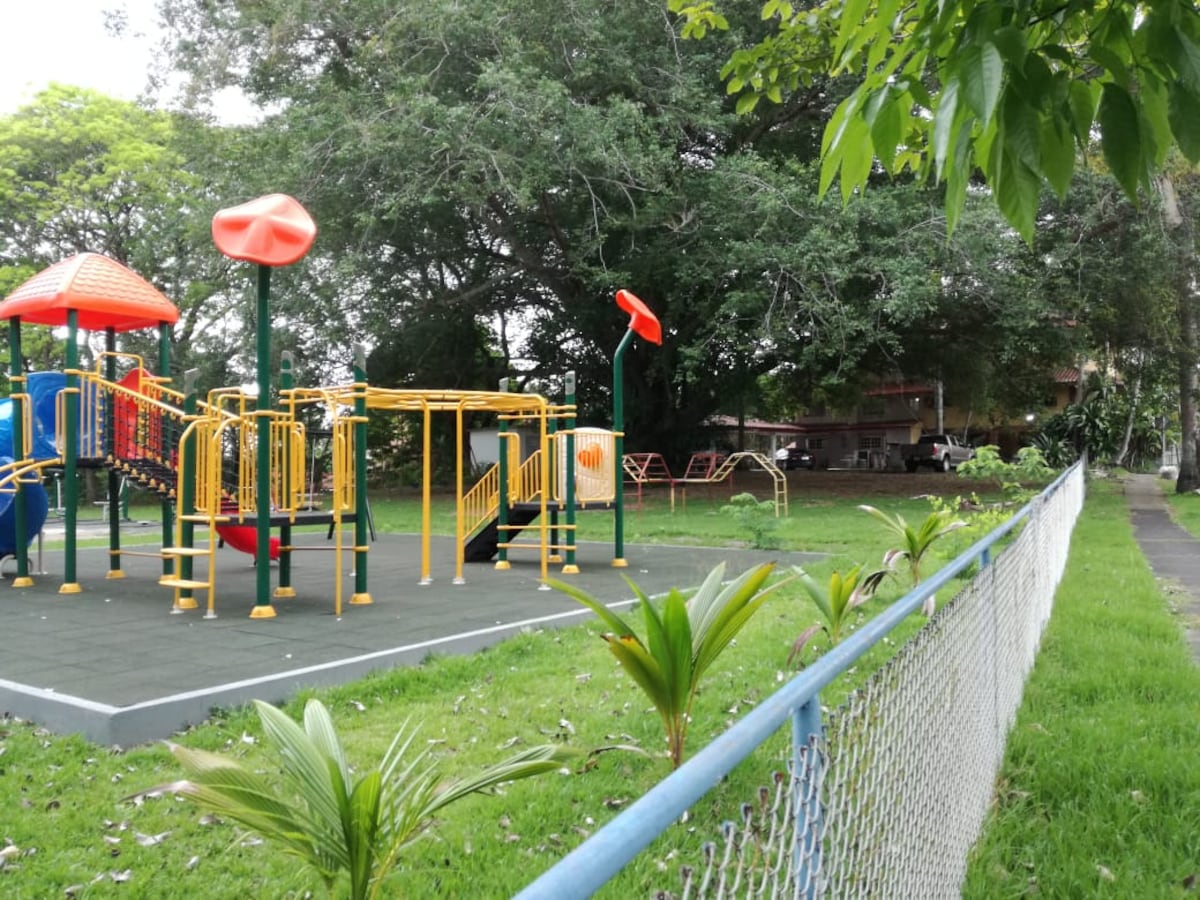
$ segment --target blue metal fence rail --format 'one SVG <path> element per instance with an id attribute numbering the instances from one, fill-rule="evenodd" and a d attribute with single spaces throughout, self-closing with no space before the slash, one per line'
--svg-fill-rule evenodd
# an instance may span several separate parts
<path id="1" fill-rule="evenodd" d="M 1054 494 L 1071 475 L 1085 464 L 1082 460 L 1062 474 L 1038 496 L 1015 513 L 1012 517 L 814 662 L 708 745 L 517 895 L 519 900 L 561 900 L 590 897 L 772 735 L 791 720 L 794 772 L 805 773 L 805 755 L 812 739 L 822 734 L 820 693 L 929 598 L 975 564 L 988 565 L 999 542 L 1027 518 L 1042 501 Z M 814 884 L 801 873 L 797 885 Z M 807 777 L 819 777 L 809 762 Z"/>

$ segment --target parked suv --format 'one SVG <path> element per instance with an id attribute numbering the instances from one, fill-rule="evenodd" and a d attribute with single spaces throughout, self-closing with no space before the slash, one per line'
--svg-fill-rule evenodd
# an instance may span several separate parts
<path id="1" fill-rule="evenodd" d="M 798 447 L 793 444 L 778 450 L 775 457 L 776 464 L 781 468 L 788 470 L 803 468 L 811 470 L 815 468 L 815 457 L 810 449 Z"/>

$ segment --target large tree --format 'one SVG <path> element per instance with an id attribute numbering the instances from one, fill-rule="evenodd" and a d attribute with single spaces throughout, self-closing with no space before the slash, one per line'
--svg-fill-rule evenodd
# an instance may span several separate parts
<path id="1" fill-rule="evenodd" d="M 694 448 L 697 428 L 712 412 L 751 410 L 763 373 L 785 373 L 807 399 L 851 390 L 871 371 L 926 370 L 935 343 L 942 372 L 1000 352 L 1019 319 L 1010 267 L 979 264 L 973 272 L 947 254 L 940 200 L 912 185 L 899 185 L 848 217 L 817 203 L 815 170 L 820 130 L 838 99 L 838 87 L 822 80 L 748 117 L 735 116 L 734 101 L 713 90 L 712 74 L 731 44 L 680 41 L 676 24 L 655 0 L 613 6 L 600 2 L 440 2 L 417 9 L 384 4 L 325 2 L 217 5 L 196 0 L 172 0 L 163 10 L 175 33 L 174 57 L 192 72 L 197 93 L 235 82 L 276 113 L 262 125 L 264 165 L 313 209 L 359 333 L 375 347 L 373 370 L 399 383 L 491 387 L 498 365 L 547 386 L 569 368 L 579 372 L 584 419 L 601 424 L 607 417 L 610 357 L 626 325 L 611 303 L 614 289 L 628 286 L 650 303 L 667 327 L 663 349 L 635 346 L 626 363 L 629 447 L 683 453 Z M 738 40 L 759 40 L 767 28 L 755 14 L 739 22 Z M 996 301 L 972 310 L 964 301 L 979 291 Z"/>

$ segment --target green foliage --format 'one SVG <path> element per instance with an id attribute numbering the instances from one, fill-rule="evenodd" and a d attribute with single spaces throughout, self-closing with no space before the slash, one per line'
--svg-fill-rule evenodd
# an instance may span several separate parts
<path id="1" fill-rule="evenodd" d="M 739 529 L 750 535 L 750 545 L 757 549 L 774 549 L 778 547 L 778 539 L 776 535 L 779 525 L 775 503 L 771 501 L 758 501 L 754 494 L 744 491 L 730 498 L 730 503 L 721 507 L 721 513 L 730 516 L 737 524 Z"/>
<path id="2" fill-rule="evenodd" d="M 935 510 L 928 514 L 920 525 L 914 528 L 899 514 L 891 515 L 869 505 L 862 505 L 858 508 L 871 515 L 902 542 L 899 547 L 889 549 L 884 556 L 884 564 L 889 570 L 893 569 L 902 561 L 907 561 L 913 587 L 921 581 L 921 565 L 934 543 L 956 529 L 964 527 L 965 523 L 958 519 L 948 510 Z M 931 595 L 925 606 L 926 615 L 932 615 L 934 599 Z"/>
<path id="3" fill-rule="evenodd" d="M 1048 466 L 1060 469 L 1065 468 L 1075 461 L 1077 455 L 1073 447 L 1066 439 L 1043 429 L 1032 437 L 1031 447 L 1036 448 L 1041 456 Z"/>
<path id="4" fill-rule="evenodd" d="M 828 1 L 800 11 L 774 1 L 761 5 L 762 17 L 773 20 L 776 29 L 750 48 L 737 51 L 722 71 L 731 92 L 743 91 L 784 103 L 784 94 L 822 73 L 852 77 L 856 87 L 835 109 L 823 137 L 822 193 L 840 176 L 843 199 L 866 187 L 875 158 L 892 174 L 908 171 L 946 181 L 946 212 L 951 230 L 957 222 L 973 171 L 981 169 L 1004 216 L 1025 239 L 1031 242 L 1042 183 L 1065 195 L 1075 167 L 1077 148 L 1088 151 L 1095 128 L 1107 166 L 1130 198 L 1148 186 L 1173 144 L 1193 163 L 1200 161 L 1200 134 L 1194 113 L 1200 109 L 1200 12 L 1192 2 L 1094 4 L 1088 0 L 1049 0 L 1013 5 L 921 0 L 905 5 L 886 0 Z M 687 20 L 713 15 L 710 6 L 670 6 Z M 739 103 L 739 110 L 754 108 L 754 102 Z"/>
<path id="5" fill-rule="evenodd" d="M 951 499 L 934 495 L 928 499 L 933 510 L 947 516 L 956 516 L 963 519 L 966 525 L 945 538 L 946 554 L 955 556 L 1008 520 L 1016 507 L 1013 501 L 999 502 L 985 502 L 974 492 L 966 496 L 956 496 Z"/>
<path id="6" fill-rule="evenodd" d="M 1008 462 L 1001 458 L 998 446 L 984 445 L 976 449 L 975 457 L 959 466 L 958 473 L 960 478 L 979 481 L 991 481 L 999 485 L 1010 500 L 1017 500 L 1029 497 L 1033 492 L 1024 486 L 1029 483 L 1047 484 L 1056 473 L 1046 461 L 1039 447 L 1029 446 L 1020 448 L 1014 461 Z"/>
<path id="7" fill-rule="evenodd" d="M 862 565 L 857 565 L 844 576 L 836 570 L 831 574 L 827 585 L 823 585 L 800 567 L 792 567 L 801 585 L 823 616 L 824 622 L 809 627 L 795 640 L 788 657 L 788 665 L 798 665 L 805 647 L 818 631 L 824 631 L 833 644 L 839 643 L 851 612 L 870 600 L 889 571 L 885 569 L 864 574 Z"/>
<path id="8" fill-rule="evenodd" d="M 634 628 L 608 608 L 602 601 L 571 585 L 551 579 L 547 582 L 593 611 L 611 631 L 602 635 L 615 659 L 651 700 L 664 725 L 672 768 L 678 768 L 683 762 L 692 705 L 706 671 L 783 581 L 764 587 L 775 566 L 765 563 L 742 574 L 727 584 L 722 584 L 725 568 L 724 562 L 712 570 L 698 590 L 689 597 L 673 589 L 662 602 L 662 611 L 630 580 L 629 584 L 641 603 L 646 638 L 639 637 Z"/>
<path id="9" fill-rule="evenodd" d="M 424 762 L 428 750 L 414 751 L 415 729 L 401 728 L 376 769 L 352 769 L 326 707 L 314 698 L 304 707 L 303 728 L 274 706 L 254 701 L 265 733 L 276 747 L 282 776 L 279 784 L 227 756 L 171 743 L 169 748 L 191 778 L 150 790 L 154 792 L 170 791 L 251 829 L 316 871 L 331 894 L 340 877 L 349 876 L 351 898 L 381 897 L 386 877 L 398 863 L 401 852 L 434 824 L 436 812 L 472 793 L 487 791 L 498 784 L 560 769 L 566 752 L 560 747 L 533 747 L 472 777 L 447 780 L 437 768 Z"/>

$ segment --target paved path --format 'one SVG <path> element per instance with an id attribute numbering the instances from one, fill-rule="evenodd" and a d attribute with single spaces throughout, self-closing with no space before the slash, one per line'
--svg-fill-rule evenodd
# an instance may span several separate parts
<path id="1" fill-rule="evenodd" d="M 1171 483 L 1150 475 L 1132 475 L 1125 480 L 1125 493 L 1137 542 L 1156 576 L 1178 588 L 1180 599 L 1179 607 L 1187 629 L 1188 640 L 1196 658 L 1200 662 L 1200 541 L 1171 519 L 1163 490 L 1171 488 Z"/>

